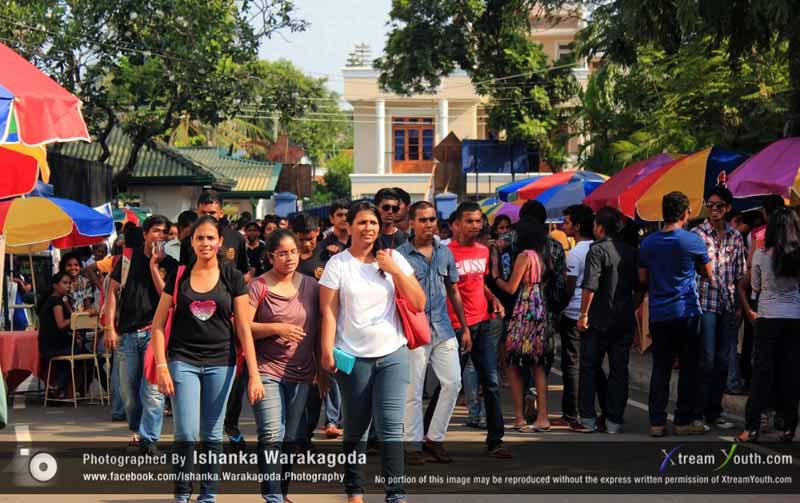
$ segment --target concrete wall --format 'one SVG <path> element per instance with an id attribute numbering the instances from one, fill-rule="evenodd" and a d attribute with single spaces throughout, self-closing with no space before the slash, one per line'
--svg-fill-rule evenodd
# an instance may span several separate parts
<path id="1" fill-rule="evenodd" d="M 177 216 L 183 211 L 195 208 L 197 199 L 202 191 L 202 188 L 198 186 L 151 186 L 130 186 L 130 193 L 140 196 L 140 206 L 150 208 L 154 214 L 161 214 L 173 221 L 177 221 Z"/>

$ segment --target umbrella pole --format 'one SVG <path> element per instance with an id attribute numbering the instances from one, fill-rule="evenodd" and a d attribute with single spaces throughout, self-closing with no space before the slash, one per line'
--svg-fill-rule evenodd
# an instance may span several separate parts
<path id="1" fill-rule="evenodd" d="M 9 286 L 7 283 L 5 286 L 5 291 L 8 296 L 8 303 L 7 301 L 10 327 L 10 331 L 14 332 L 14 318 L 11 306 L 16 303 L 16 299 L 11 300 L 11 296 L 8 290 Z M 9 253 L 9 278 L 13 283 L 14 261 L 14 255 Z"/>
<path id="2" fill-rule="evenodd" d="M 31 270 L 31 274 L 32 290 L 34 297 L 34 303 L 36 303 L 36 299 L 38 299 L 36 285 L 35 275 L 35 271 L 32 258 L 32 254 L 29 253 L 29 262 Z"/>

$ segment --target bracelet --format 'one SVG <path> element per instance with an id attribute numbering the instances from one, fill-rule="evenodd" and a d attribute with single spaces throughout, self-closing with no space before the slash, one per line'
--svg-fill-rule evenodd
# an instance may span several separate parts
<path id="1" fill-rule="evenodd" d="M 164 363 L 160 363 L 162 364 L 158 364 L 157 363 L 156 368 L 168 367 L 168 364 Z"/>

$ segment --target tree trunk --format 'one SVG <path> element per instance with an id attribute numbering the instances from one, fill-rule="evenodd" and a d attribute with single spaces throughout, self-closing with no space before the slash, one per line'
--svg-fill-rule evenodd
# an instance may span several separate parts
<path id="1" fill-rule="evenodd" d="M 784 128 L 784 136 L 800 136 L 800 30 L 796 28 L 800 22 L 800 12 L 795 11 L 791 14 L 792 20 L 789 24 L 788 34 L 789 38 L 788 58 L 789 64 L 789 81 L 792 89 L 790 99 L 790 113 Z"/>
<path id="2" fill-rule="evenodd" d="M 115 120 L 113 112 L 109 107 L 103 107 L 103 110 L 108 114 L 108 121 L 98 140 L 103 151 L 99 160 L 102 164 L 110 157 L 111 153 L 107 142 L 111 132 L 115 124 Z"/>

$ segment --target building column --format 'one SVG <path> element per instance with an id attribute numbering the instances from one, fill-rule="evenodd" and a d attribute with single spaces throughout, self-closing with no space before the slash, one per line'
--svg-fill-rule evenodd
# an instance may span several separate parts
<path id="1" fill-rule="evenodd" d="M 376 173 L 380 175 L 385 174 L 386 142 L 385 113 L 385 102 L 382 98 L 378 98 L 375 103 L 376 127 Z"/>
<path id="2" fill-rule="evenodd" d="M 448 113 L 449 113 L 448 100 L 444 99 L 438 101 L 437 122 L 438 142 L 440 142 L 449 134 Z"/>

